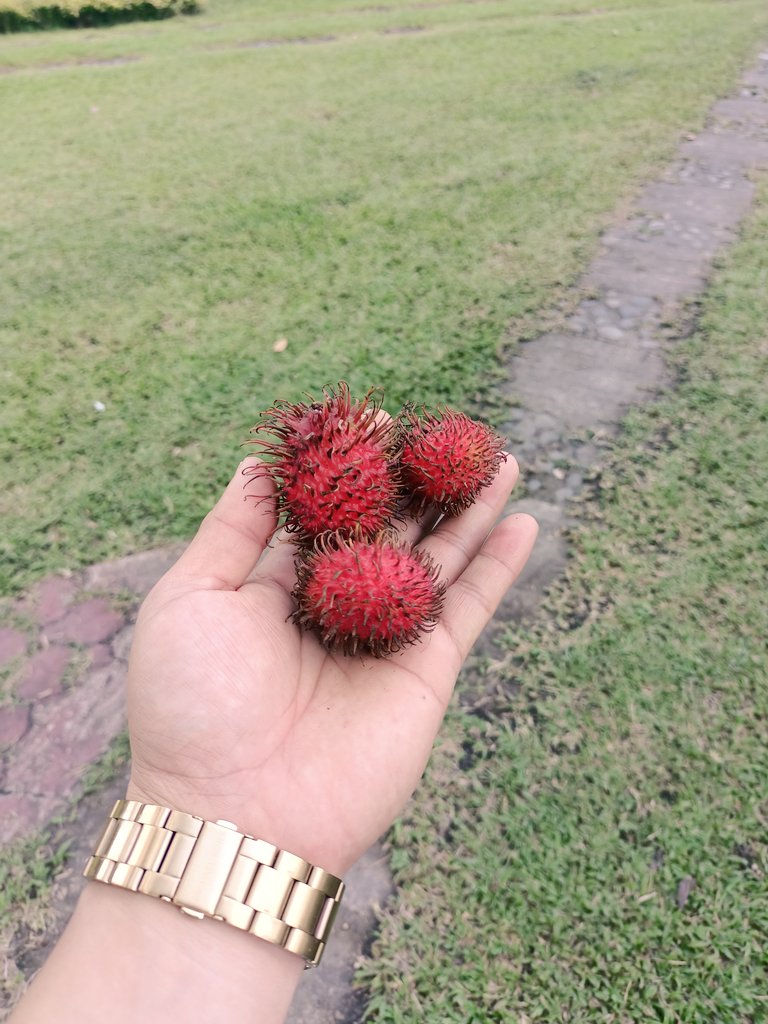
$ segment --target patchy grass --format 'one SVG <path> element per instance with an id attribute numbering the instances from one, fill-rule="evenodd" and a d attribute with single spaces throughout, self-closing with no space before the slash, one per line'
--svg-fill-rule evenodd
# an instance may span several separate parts
<path id="1" fill-rule="evenodd" d="M 768 410 L 764 384 L 768 371 L 768 191 L 764 182 L 761 205 L 746 236 L 730 254 L 704 304 L 699 332 L 674 353 L 679 386 L 655 405 L 632 415 L 582 512 L 585 521 L 575 533 L 567 576 L 549 595 L 547 614 L 532 628 L 508 631 L 508 656 L 488 679 L 506 693 L 491 721 L 456 711 L 414 806 L 394 831 L 391 849 L 400 893 L 384 915 L 381 937 L 363 977 L 371 990 L 370 1020 L 380 1024 L 411 1021 L 600 1024 L 651 1022 L 754 1024 L 768 1015 L 768 885 L 768 746 L 768 661 L 766 657 L 768 553 Z"/>
<path id="2" fill-rule="evenodd" d="M 104 791 L 125 775 L 130 756 L 127 734 L 121 732 L 101 758 L 89 767 L 80 783 L 77 800 L 38 834 L 0 849 L 0 1021 L 4 1019 L 23 991 L 30 974 L 41 961 L 68 918 L 78 886 L 70 883 L 62 885 L 62 878 L 73 873 L 78 877 L 87 856 L 86 850 L 94 839 L 108 809 L 104 804 Z"/>
<path id="3" fill-rule="evenodd" d="M 73 819 L 74 811 L 72 807 L 54 820 L 45 833 L 0 849 L 0 932 L 7 928 L 12 914 L 18 911 L 21 905 L 38 898 L 45 889 L 55 871 L 66 861 L 68 843 L 56 832 Z M 130 759 L 130 749 L 127 732 L 122 732 L 114 740 L 103 756 L 88 767 L 79 786 L 80 799 L 101 791 L 123 773 Z"/>
<path id="4" fill-rule="evenodd" d="M 0 218 L 5 271 L 0 280 L 0 346 L 3 362 L 0 589 L 12 594 L 39 576 L 189 534 L 223 483 L 260 408 L 345 377 L 355 390 L 384 385 L 394 408 L 408 398 L 470 406 L 479 397 L 492 401 L 500 350 L 511 322 L 533 331 L 583 265 L 616 202 L 670 152 L 682 130 L 696 129 L 713 97 L 725 88 L 768 24 L 763 0 L 653 2 L 561 0 L 356 6 L 337 0 L 303 0 L 286 8 L 273 0 L 210 0 L 200 17 L 105 29 L 23 34 L 2 40 L 0 91 L 5 133 Z"/>
<path id="5" fill-rule="evenodd" d="M 122 731 L 112 742 L 109 748 L 99 760 L 90 765 L 83 777 L 80 787 L 83 798 L 99 792 L 125 772 L 130 761 L 130 745 L 127 731 Z"/>
<path id="6" fill-rule="evenodd" d="M 51 845 L 48 835 L 41 834 L 6 848 L 0 852 L 0 933 L 7 925 L 10 912 L 39 900 L 45 893 L 55 872 L 66 860 L 66 846 Z"/>
<path id="7" fill-rule="evenodd" d="M 13 940 L 20 934 L 37 937 L 45 934 L 53 918 L 50 897 L 51 884 L 56 874 L 67 861 L 67 843 L 56 842 L 52 828 L 0 850 L 0 1020 L 5 1019 L 5 1013 L 19 998 L 27 984 L 24 972 L 11 954 L 11 947 L 18 944 Z"/>

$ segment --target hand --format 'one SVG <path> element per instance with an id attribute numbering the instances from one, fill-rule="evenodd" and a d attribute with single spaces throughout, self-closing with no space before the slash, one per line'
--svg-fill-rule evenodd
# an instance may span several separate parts
<path id="1" fill-rule="evenodd" d="M 408 522 L 402 532 L 432 554 L 450 585 L 439 626 L 419 643 L 386 660 L 332 655 L 290 622 L 294 547 L 282 537 L 264 551 L 275 526 L 275 503 L 267 477 L 258 475 L 244 491 L 244 463 L 180 560 L 153 589 L 140 611 L 129 668 L 129 720 L 133 757 L 129 798 L 171 806 L 210 819 L 223 818 L 338 875 L 348 868 L 390 824 L 418 783 L 465 655 L 528 557 L 538 528 L 530 516 L 512 515 L 493 528 L 518 474 L 512 458 L 469 511 L 432 529 L 425 523 Z M 191 922 L 162 901 L 139 898 L 119 887 L 87 884 L 65 934 L 15 1013 L 14 1024 L 72 1024 L 109 1019 L 117 1024 L 164 1022 L 171 1018 L 235 1023 L 253 1020 L 254 1005 L 263 1024 L 283 1022 L 303 968 L 300 957 L 211 920 Z"/>
<path id="2" fill-rule="evenodd" d="M 442 616 L 435 630 L 415 645 L 385 660 L 329 654 L 312 635 L 291 624 L 294 545 L 280 535 L 266 548 L 277 521 L 270 480 L 242 474 L 258 460 L 246 459 L 176 565 L 155 586 L 140 611 L 129 668 L 129 722 L 133 761 L 129 798 L 171 806 L 209 819 L 226 818 L 245 830 L 341 875 L 396 818 L 421 777 L 460 668 L 474 642 L 528 558 L 538 529 L 533 518 L 513 514 L 494 527 L 517 477 L 517 463 L 510 457 L 494 482 L 462 516 L 441 521 L 433 530 L 410 520 L 402 532 L 431 553 L 449 584 Z"/>

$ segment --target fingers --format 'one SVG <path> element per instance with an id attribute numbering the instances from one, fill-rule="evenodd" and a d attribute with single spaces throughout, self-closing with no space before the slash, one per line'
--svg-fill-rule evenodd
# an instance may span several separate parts
<path id="1" fill-rule="evenodd" d="M 535 542 L 538 531 L 537 521 L 527 514 L 513 514 L 504 520 L 493 530 L 472 561 L 447 592 L 440 625 L 450 636 L 463 663 L 477 637 L 490 620 L 504 595 L 523 569 Z"/>
<path id="2" fill-rule="evenodd" d="M 433 507 L 429 507 L 418 519 L 408 515 L 402 523 L 398 523 L 396 527 L 398 540 L 406 545 L 414 546 L 432 531 L 440 518 L 440 511 Z"/>
<path id="3" fill-rule="evenodd" d="M 444 517 L 431 534 L 427 535 L 418 546 L 432 557 L 436 564 L 442 567 L 440 577 L 450 583 L 457 579 L 470 563 L 480 549 L 488 534 L 501 515 L 509 495 L 517 480 L 519 473 L 517 461 L 510 454 L 492 484 L 480 491 L 473 505 L 459 516 Z"/>
<path id="4" fill-rule="evenodd" d="M 284 530 L 280 530 L 271 540 L 262 558 L 249 577 L 249 582 L 271 582 L 290 592 L 296 584 L 296 560 L 299 550 L 298 546 L 290 539 L 290 535 Z"/>
<path id="5" fill-rule="evenodd" d="M 263 464 L 258 458 L 250 457 L 242 462 L 219 500 L 203 521 L 194 539 L 168 575 L 172 577 L 184 576 L 206 581 L 211 589 L 236 589 L 242 586 L 261 554 L 276 525 L 276 515 L 273 484 L 267 474 L 258 471 Z"/>
<path id="6" fill-rule="evenodd" d="M 205 580 L 207 585 L 223 589 L 239 589 L 251 575 L 267 577 L 287 587 L 292 583 L 294 546 L 279 540 L 256 569 L 256 565 L 275 529 L 276 515 L 273 484 L 268 475 L 258 471 L 264 464 L 255 456 L 243 461 L 219 500 L 203 521 L 193 541 L 168 575 Z M 474 505 L 459 517 L 446 517 L 433 529 L 436 516 L 429 512 L 418 521 L 408 520 L 401 532 L 402 537 L 412 543 L 424 537 L 420 545 L 442 566 L 441 576 L 451 582 L 458 577 L 476 554 L 488 532 L 500 514 L 518 475 L 517 462 L 510 456 L 493 483 L 481 491 Z"/>

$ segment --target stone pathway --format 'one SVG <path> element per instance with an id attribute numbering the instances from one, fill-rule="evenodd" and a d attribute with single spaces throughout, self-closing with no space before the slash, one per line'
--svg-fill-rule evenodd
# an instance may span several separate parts
<path id="1" fill-rule="evenodd" d="M 87 767 L 103 755 L 124 726 L 124 679 L 135 614 L 141 597 L 178 556 L 181 546 L 104 563 L 73 576 L 45 579 L 12 609 L 17 626 L 0 630 L 0 667 L 12 670 L 6 685 L 14 700 L 0 708 L 0 844 L 5 845 L 42 828 L 66 807 Z M 108 595 L 124 595 L 122 602 Z"/>
<path id="2" fill-rule="evenodd" d="M 684 142 L 674 163 L 641 193 L 630 216 L 604 235 L 599 253 L 579 285 L 580 303 L 561 329 L 524 344 L 510 362 L 508 394 L 513 405 L 507 430 L 524 472 L 526 496 L 514 506 L 534 513 L 543 529 L 527 574 L 505 601 L 497 620 L 499 624 L 533 614 L 548 583 L 563 569 L 569 501 L 580 493 L 585 473 L 599 464 L 601 449 L 630 405 L 646 400 L 665 383 L 664 347 L 683 330 L 685 304 L 704 288 L 715 254 L 733 240 L 752 200 L 752 169 L 768 166 L 768 54 L 742 78 L 737 94 L 714 105 L 707 129 Z M 0 688 L 0 843 L 6 844 L 33 833 L 70 808 L 72 814 L 58 827 L 58 836 L 84 835 L 54 886 L 55 917 L 43 946 L 31 947 L 12 935 L 7 956 L 28 977 L 38 968 L 65 922 L 80 889 L 79 866 L 111 800 L 124 791 L 125 777 L 118 778 L 109 791 L 79 799 L 83 771 L 104 753 L 124 726 L 122 688 L 135 615 L 141 597 L 178 554 L 178 548 L 168 548 L 100 565 L 76 575 L 45 580 L 14 608 L 10 625 L 0 628 L 0 669 L 8 676 Z M 290 1017 L 292 1024 L 352 1023 L 362 1019 L 362 1000 L 350 987 L 354 966 L 373 928 L 376 907 L 392 889 L 383 852 L 377 847 L 349 874 L 349 891 L 322 969 L 306 975 Z M 493 650 L 493 625 L 481 643 L 481 650 Z"/>
<path id="3" fill-rule="evenodd" d="M 562 571 L 566 557 L 564 529 L 568 524 L 570 500 L 580 494 L 585 474 L 600 464 L 601 451 L 632 404 L 645 402 L 667 383 L 664 347 L 692 329 L 694 316 L 690 303 L 705 288 L 716 254 L 735 239 L 755 193 L 751 175 L 759 168 L 768 168 L 768 53 L 743 75 L 735 95 L 714 103 L 705 130 L 684 140 L 673 163 L 640 192 L 628 217 L 603 235 L 599 251 L 577 288 L 581 300 L 562 328 L 521 345 L 510 362 L 507 389 L 511 410 L 505 431 L 521 464 L 527 495 L 514 506 L 535 515 L 542 529 L 525 578 L 510 592 L 497 617 L 499 622 L 534 613 L 546 585 Z"/>

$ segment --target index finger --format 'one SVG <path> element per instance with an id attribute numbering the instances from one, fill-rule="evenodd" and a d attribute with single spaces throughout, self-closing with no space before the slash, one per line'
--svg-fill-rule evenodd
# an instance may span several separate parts
<path id="1" fill-rule="evenodd" d="M 477 638 L 493 616 L 504 595 L 520 574 L 532 550 L 538 531 L 537 521 L 527 514 L 514 514 L 507 517 L 492 530 L 463 573 L 448 588 L 442 613 L 433 633 L 425 644 L 416 644 L 400 655 L 402 663 L 425 679 L 445 707 L 448 703 L 459 671 Z"/>
<path id="2" fill-rule="evenodd" d="M 249 457 L 242 462 L 218 501 L 202 522 L 193 540 L 168 574 L 168 578 L 179 577 L 192 578 L 204 584 L 209 589 L 237 589 L 245 583 L 275 529 L 277 520 L 273 484 L 269 474 L 259 471 L 266 465 L 257 457 Z"/>
<path id="3" fill-rule="evenodd" d="M 522 513 L 509 515 L 493 529 L 480 549 L 464 571 L 446 593 L 445 604 L 439 625 L 447 631 L 463 663 L 477 638 L 493 616 L 504 595 L 520 574 L 532 551 L 538 532 L 538 524 L 532 516 Z"/>

